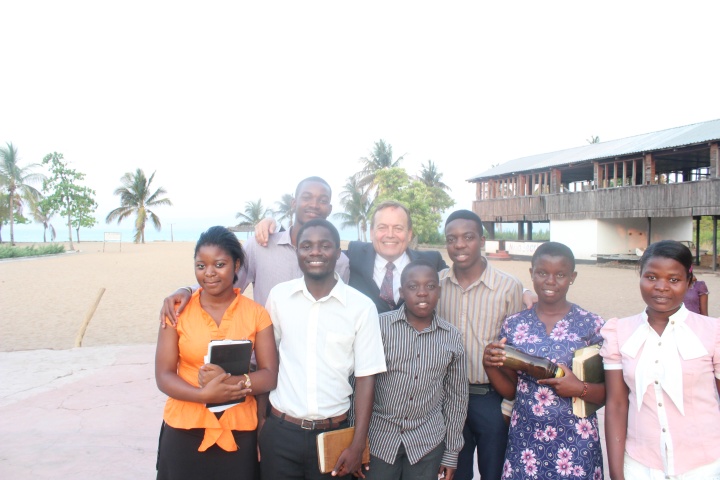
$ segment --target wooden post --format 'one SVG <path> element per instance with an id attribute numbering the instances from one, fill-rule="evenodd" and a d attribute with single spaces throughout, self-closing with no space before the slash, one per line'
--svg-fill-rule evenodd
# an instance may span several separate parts
<path id="1" fill-rule="evenodd" d="M 653 157 L 651 153 L 644 154 L 643 163 L 643 184 L 646 185 L 655 184 L 655 163 Z"/>
<path id="2" fill-rule="evenodd" d="M 77 334 L 75 341 L 75 347 L 81 347 L 83 338 L 90 321 L 94 314 L 105 291 L 104 287 L 99 290 L 94 303 L 91 307 L 86 314 L 85 318 Z"/>
<path id="3" fill-rule="evenodd" d="M 609 175 L 608 171 L 609 165 L 607 164 L 604 165 L 603 180 L 603 188 L 608 188 L 609 186 L 609 179 L 608 181 Z"/>
<path id="4" fill-rule="evenodd" d="M 619 163 L 615 162 L 613 164 L 613 173 L 614 187 L 618 187 L 618 181 L 617 183 L 618 177 L 618 164 Z"/>
<path id="5" fill-rule="evenodd" d="M 626 181 L 628 174 L 627 161 L 623 161 L 623 176 L 622 174 L 623 180 L 623 186 L 625 186 Z"/>
<path id="6" fill-rule="evenodd" d="M 710 146 L 710 177 L 715 178 L 720 177 L 720 145 L 717 143 L 712 143 Z"/>
<path id="7" fill-rule="evenodd" d="M 712 268 L 714 272 L 717 271 L 717 254 L 718 256 L 717 245 L 718 238 L 717 231 L 717 224 L 718 216 L 714 215 L 712 220 L 713 228 L 713 243 L 712 254 L 713 258 L 712 263 Z"/>

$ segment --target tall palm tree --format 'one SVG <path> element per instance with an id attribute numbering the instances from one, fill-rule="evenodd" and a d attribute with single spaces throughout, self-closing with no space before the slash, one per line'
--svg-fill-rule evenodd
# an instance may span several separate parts
<path id="1" fill-rule="evenodd" d="M 269 214 L 272 214 L 272 210 L 265 208 L 262 204 L 262 200 L 258 199 L 257 201 L 248 201 L 245 205 L 244 212 L 238 212 L 235 217 L 242 220 L 238 225 L 247 225 L 254 226 Z"/>
<path id="2" fill-rule="evenodd" d="M 423 163 L 421 166 L 420 179 L 426 186 L 431 187 L 436 187 L 441 189 L 447 191 L 451 190 L 449 186 L 443 183 L 442 180 L 443 174 L 438 171 L 437 167 L 432 160 L 428 160 L 427 166 Z"/>
<path id="3" fill-rule="evenodd" d="M 359 173 L 360 183 L 363 187 L 368 186 L 375 186 L 375 175 L 377 171 L 388 168 L 398 167 L 400 162 L 404 159 L 404 155 L 397 158 L 393 159 L 392 145 L 381 139 L 375 143 L 373 149 L 368 157 L 361 157 L 362 169 Z"/>
<path id="4" fill-rule="evenodd" d="M 31 184 L 41 183 L 45 177 L 43 174 L 31 172 L 34 168 L 41 167 L 37 163 L 28 165 L 23 167 L 18 164 L 18 159 L 17 148 L 12 145 L 12 143 L 7 143 L 5 147 L 0 147 L 0 187 L 4 189 L 9 196 L 10 224 L 10 237 L 11 245 L 15 245 L 14 238 L 14 217 L 13 213 L 18 209 L 21 214 L 22 202 L 23 199 L 31 201 L 40 197 L 40 192 Z"/>
<path id="5" fill-rule="evenodd" d="M 358 232 L 358 240 L 367 241 L 367 229 L 371 211 L 373 204 L 369 197 L 370 193 L 368 188 L 361 186 L 360 181 L 357 176 L 349 177 L 340 194 L 340 203 L 345 211 L 333 214 L 335 218 L 341 221 L 342 227 L 356 227 Z"/>
<path id="6" fill-rule="evenodd" d="M 50 222 L 50 220 L 54 213 L 46 203 L 39 201 L 35 201 L 31 204 L 32 210 L 31 212 L 34 220 L 35 221 L 42 224 L 44 228 L 43 237 L 43 243 L 47 242 L 46 238 L 48 230 L 50 230 L 51 242 L 55 240 L 56 236 L 56 231 L 54 227 Z"/>
<path id="7" fill-rule="evenodd" d="M 275 202 L 277 207 L 274 213 L 277 217 L 278 221 L 281 222 L 284 220 L 289 220 L 289 225 L 288 229 L 291 229 L 293 225 L 294 209 L 293 210 L 294 194 L 283 194 L 281 201 Z"/>
<path id="8" fill-rule="evenodd" d="M 111 211 L 106 218 L 106 222 L 109 223 L 116 219 L 118 224 L 127 217 L 136 214 L 134 243 L 145 243 L 144 231 L 148 217 L 157 230 L 161 230 L 161 222 L 158 216 L 150 210 L 150 207 L 171 206 L 172 202 L 167 198 L 160 198 L 167 193 L 163 187 L 159 187 L 151 194 L 151 184 L 155 175 L 155 171 L 148 179 L 142 169 L 138 168 L 135 173 L 127 172 L 121 178 L 122 186 L 116 189 L 114 194 L 120 196 L 121 206 Z"/>

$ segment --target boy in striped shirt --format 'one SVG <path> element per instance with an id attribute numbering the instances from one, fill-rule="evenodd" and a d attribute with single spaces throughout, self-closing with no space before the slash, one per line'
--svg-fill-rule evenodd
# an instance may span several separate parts
<path id="1" fill-rule="evenodd" d="M 432 265 L 420 260 L 408 264 L 402 272 L 400 294 L 405 303 L 399 309 L 381 314 L 380 324 L 388 372 L 376 374 L 375 398 L 369 432 L 371 457 L 370 468 L 365 474 L 367 479 L 394 479 L 404 478 L 436 480 L 439 473 L 452 480 L 456 468 L 458 454 L 463 444 L 462 431 L 467 410 L 468 392 L 466 361 L 460 333 L 454 326 L 435 314 L 440 292 L 438 273 Z"/>

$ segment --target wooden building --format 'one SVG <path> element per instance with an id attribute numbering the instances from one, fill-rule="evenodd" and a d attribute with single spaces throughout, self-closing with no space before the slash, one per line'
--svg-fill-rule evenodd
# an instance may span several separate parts
<path id="1" fill-rule="evenodd" d="M 602 254 L 631 254 L 660 239 L 692 240 L 692 219 L 699 223 L 701 216 L 712 216 L 714 240 L 717 240 L 717 221 L 720 216 L 720 119 L 711 121 L 548 153 L 515 159 L 495 167 L 468 180 L 476 184 L 476 198 L 472 208 L 483 220 L 492 240 L 496 223 L 517 222 L 519 240 L 532 240 L 532 223 L 549 222 L 551 240 L 569 244 L 579 259 L 591 260 Z M 693 243 L 700 244 L 697 236 Z"/>

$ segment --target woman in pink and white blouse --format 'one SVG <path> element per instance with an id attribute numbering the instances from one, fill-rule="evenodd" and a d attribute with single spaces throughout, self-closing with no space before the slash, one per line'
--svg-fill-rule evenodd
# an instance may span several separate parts
<path id="1" fill-rule="evenodd" d="M 684 307 L 683 299 L 692 278 L 692 255 L 688 248 L 678 242 L 666 240 L 651 244 L 640 260 L 640 292 L 648 308 L 636 316 L 608 320 L 601 331 L 604 341 L 601 353 L 604 359 L 607 395 L 605 417 L 606 438 L 610 475 L 613 480 L 635 479 L 720 480 L 720 403 L 717 396 L 720 391 L 720 321 L 691 312 Z"/>

